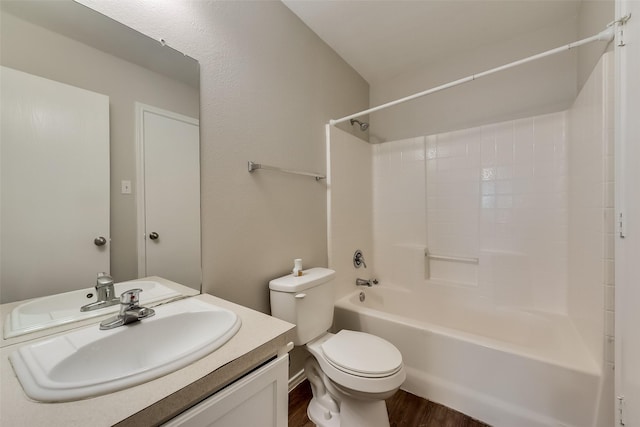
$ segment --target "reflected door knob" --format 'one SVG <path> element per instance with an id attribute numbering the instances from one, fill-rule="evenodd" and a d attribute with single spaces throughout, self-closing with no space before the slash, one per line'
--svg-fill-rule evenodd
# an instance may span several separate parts
<path id="1" fill-rule="evenodd" d="M 149 234 L 149 238 L 152 240 L 155 240 L 159 238 L 159 234 L 156 232 L 152 232 Z"/>
<path id="2" fill-rule="evenodd" d="M 94 238 L 94 244 L 97 246 L 104 246 L 107 242 L 106 238 L 101 236 Z"/>

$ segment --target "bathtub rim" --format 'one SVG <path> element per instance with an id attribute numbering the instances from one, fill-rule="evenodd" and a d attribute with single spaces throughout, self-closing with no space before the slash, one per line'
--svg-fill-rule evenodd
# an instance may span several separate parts
<path id="1" fill-rule="evenodd" d="M 560 318 L 567 324 L 580 346 L 581 359 L 575 364 L 570 364 L 560 358 L 556 359 L 537 354 L 533 354 L 517 344 L 509 343 L 496 339 L 444 326 L 431 322 L 419 320 L 413 320 L 404 316 L 398 315 L 367 307 L 357 305 L 352 302 L 362 292 L 375 292 L 379 290 L 411 294 L 413 290 L 392 286 L 382 286 L 371 289 L 358 289 L 339 298 L 335 303 L 335 308 L 354 311 L 360 314 L 377 317 L 400 324 L 404 326 L 419 329 L 425 329 L 432 333 L 442 336 L 452 337 L 456 339 L 466 341 L 485 348 L 493 348 L 550 365 L 557 366 L 575 372 L 602 377 L 604 371 L 591 356 L 579 333 L 569 316 L 560 314 L 530 309 L 524 309 L 510 305 L 508 309 L 516 309 L 527 313 L 549 318 L 553 321 L 558 322 Z"/>

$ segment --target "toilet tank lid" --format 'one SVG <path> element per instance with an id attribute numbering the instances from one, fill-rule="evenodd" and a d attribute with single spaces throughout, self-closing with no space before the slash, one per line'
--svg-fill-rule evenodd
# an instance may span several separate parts
<path id="1" fill-rule="evenodd" d="M 270 290 L 284 292 L 298 292 L 317 286 L 330 280 L 335 277 L 335 271 L 330 269 L 318 267 L 303 270 L 303 276 L 295 276 L 291 274 L 270 281 L 269 286 Z"/>

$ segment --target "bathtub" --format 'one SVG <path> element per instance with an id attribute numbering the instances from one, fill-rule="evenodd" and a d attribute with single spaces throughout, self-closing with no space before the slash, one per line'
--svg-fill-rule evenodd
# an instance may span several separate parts
<path id="1" fill-rule="evenodd" d="M 401 351 L 407 372 L 407 379 L 402 389 L 457 410 L 496 427 L 594 427 L 602 371 L 591 357 L 568 316 L 496 306 L 480 299 L 467 300 L 429 293 L 420 294 L 399 288 L 381 286 L 359 290 L 337 301 L 335 311 L 335 328 L 358 330 L 381 336 L 391 342 Z"/>

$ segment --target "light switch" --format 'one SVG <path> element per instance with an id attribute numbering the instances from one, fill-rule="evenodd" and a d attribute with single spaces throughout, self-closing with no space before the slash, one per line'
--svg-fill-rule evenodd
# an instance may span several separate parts
<path id="1" fill-rule="evenodd" d="M 131 185 L 131 181 L 129 180 L 122 180 L 121 183 L 121 194 L 131 194 L 132 192 Z"/>

